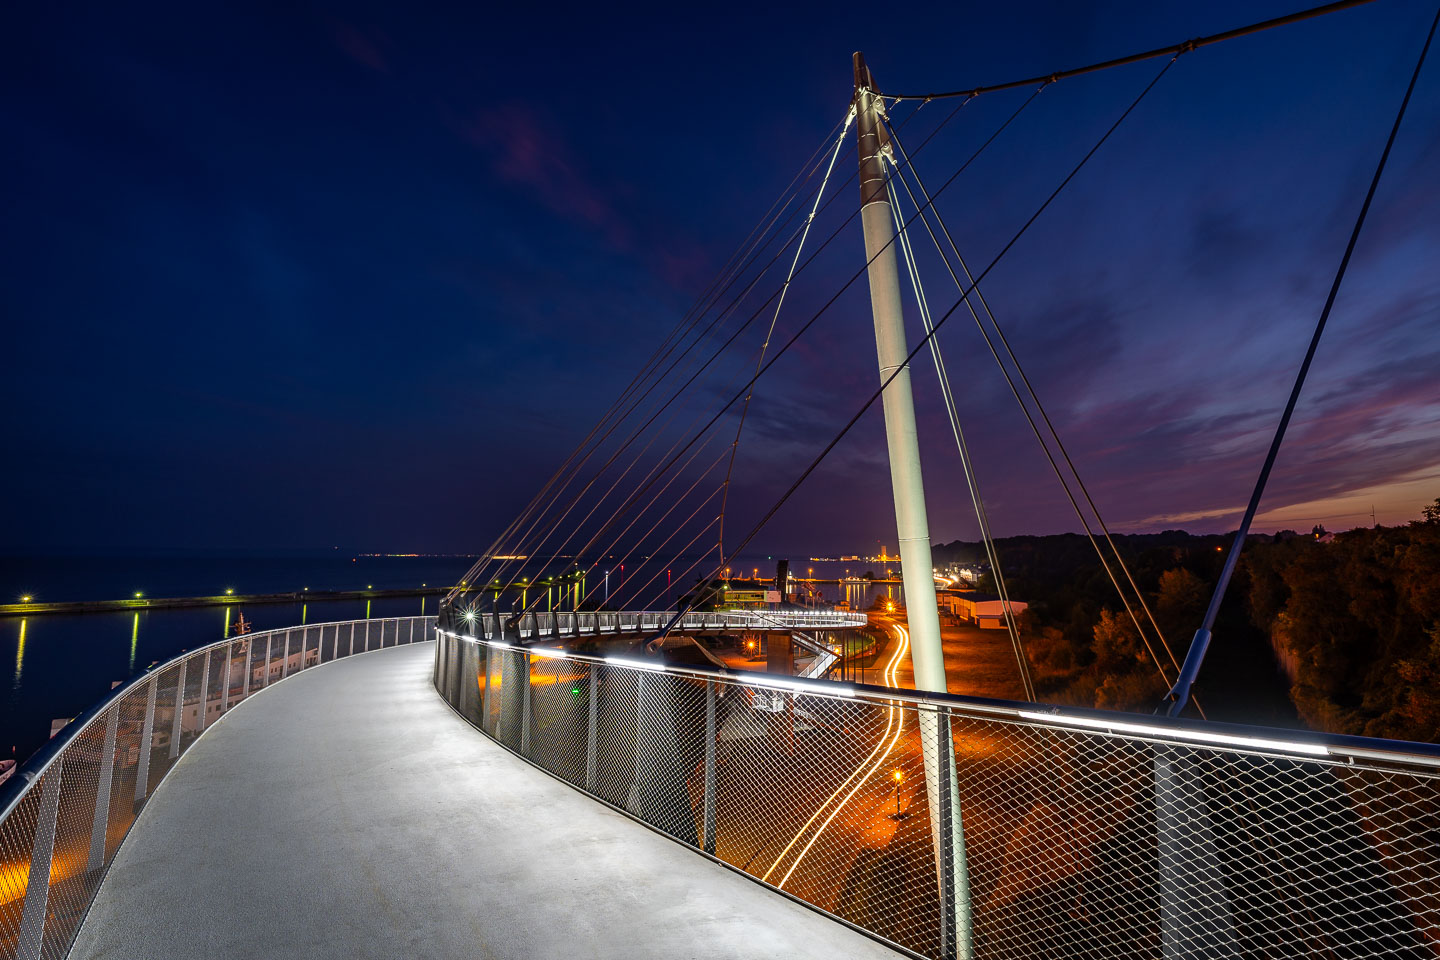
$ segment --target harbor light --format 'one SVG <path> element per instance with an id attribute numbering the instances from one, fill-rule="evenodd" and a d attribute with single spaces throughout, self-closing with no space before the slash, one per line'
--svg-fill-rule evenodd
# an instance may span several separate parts
<path id="1" fill-rule="evenodd" d="M 225 592 L 227 596 L 234 595 L 234 588 L 227 588 Z"/>
<path id="2" fill-rule="evenodd" d="M 25 603 L 29 603 L 33 600 L 32 596 L 27 594 L 21 597 L 21 602 Z"/>
<path id="3" fill-rule="evenodd" d="M 143 597 L 143 592 L 137 590 L 134 594 L 134 598 L 138 599 Z"/>

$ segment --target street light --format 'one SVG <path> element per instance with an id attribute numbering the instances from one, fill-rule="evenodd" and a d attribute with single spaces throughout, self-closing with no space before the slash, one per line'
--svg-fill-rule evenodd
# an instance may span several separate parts
<path id="1" fill-rule="evenodd" d="M 895 793 L 896 815 L 898 817 L 900 813 L 900 801 L 899 794 L 900 786 L 904 778 L 901 770 L 895 769 L 892 774 L 895 785 Z"/>

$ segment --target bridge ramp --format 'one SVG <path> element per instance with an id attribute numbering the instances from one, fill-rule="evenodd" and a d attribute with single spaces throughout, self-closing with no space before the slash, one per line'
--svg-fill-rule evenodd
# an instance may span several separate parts
<path id="1" fill-rule="evenodd" d="M 146 960 L 168 957 L 288 958 L 535 958 L 894 958 L 900 955 L 834 921 L 810 911 L 600 805 L 509 754 L 452 713 L 429 684 L 435 645 L 422 643 L 376 651 L 299 674 L 230 712 L 185 755 L 152 797 L 115 859 L 77 938 L 71 957 Z"/>

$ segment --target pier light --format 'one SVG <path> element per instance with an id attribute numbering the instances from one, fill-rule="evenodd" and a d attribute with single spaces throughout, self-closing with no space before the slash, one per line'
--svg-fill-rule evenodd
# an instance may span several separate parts
<path id="1" fill-rule="evenodd" d="M 234 594 L 234 588 L 227 588 L 224 593 L 228 596 Z"/>
<path id="2" fill-rule="evenodd" d="M 30 603 L 34 597 L 28 594 L 21 597 L 21 602 L 26 603 Z"/>
<path id="3" fill-rule="evenodd" d="M 134 598 L 138 599 L 143 597 L 143 592 L 137 590 L 134 594 Z"/>

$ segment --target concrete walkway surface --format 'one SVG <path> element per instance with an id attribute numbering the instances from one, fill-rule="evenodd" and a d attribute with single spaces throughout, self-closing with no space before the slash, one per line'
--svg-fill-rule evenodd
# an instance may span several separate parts
<path id="1" fill-rule="evenodd" d="M 283 958 L 547 960 L 562 958 L 893 958 L 899 954 L 685 849 L 531 767 L 493 743 L 447 709 L 430 684 L 433 642 L 366 653 L 299 674 L 236 707 L 186 753 L 146 806 L 107 874 L 70 956 L 111 960 L 279 960 Z"/>

